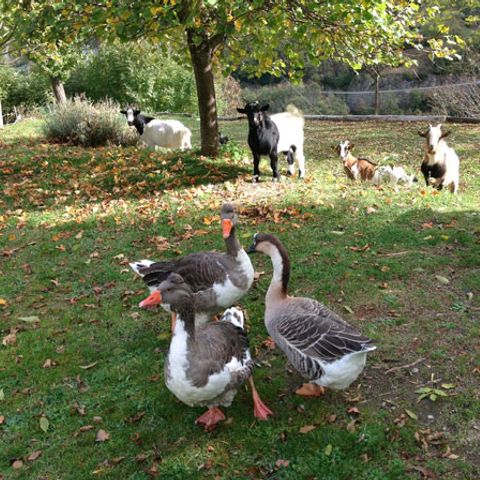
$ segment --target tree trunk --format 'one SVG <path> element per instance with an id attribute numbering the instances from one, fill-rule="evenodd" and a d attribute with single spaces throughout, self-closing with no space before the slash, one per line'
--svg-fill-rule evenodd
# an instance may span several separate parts
<path id="1" fill-rule="evenodd" d="M 201 145 L 201 153 L 206 156 L 217 157 L 219 148 L 217 111 L 213 70 L 212 59 L 214 50 L 210 44 L 210 39 L 204 38 L 198 45 L 195 37 L 196 33 L 193 29 L 187 29 L 187 40 L 195 76 L 196 87 L 200 119 Z"/>
<path id="2" fill-rule="evenodd" d="M 376 74 L 375 81 L 375 115 L 379 115 L 380 111 L 380 76 L 377 72 Z"/>
<path id="3" fill-rule="evenodd" d="M 51 77 L 51 83 L 52 89 L 56 99 L 59 104 L 64 104 L 67 100 L 65 92 L 63 83 L 59 77 Z"/>
<path id="4" fill-rule="evenodd" d="M 4 125 L 3 120 L 2 103 L 0 98 L 0 128 L 3 128 Z"/>

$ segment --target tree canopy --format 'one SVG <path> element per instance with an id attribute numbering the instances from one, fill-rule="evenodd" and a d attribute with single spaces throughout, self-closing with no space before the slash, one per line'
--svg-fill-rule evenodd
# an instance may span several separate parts
<path id="1" fill-rule="evenodd" d="M 87 0 L 24 0 L 20 2 L 5 0 L 4 6 L 15 28 L 15 38 L 25 40 L 30 54 L 49 65 L 50 58 L 61 64 L 68 62 L 70 45 L 96 37 L 121 40 L 146 39 L 156 44 L 175 44 L 180 53 L 189 53 L 195 73 L 200 116 L 203 153 L 213 155 L 217 153 L 218 143 L 213 68 L 217 66 L 227 73 L 240 66 L 252 74 L 269 73 L 279 75 L 286 72 L 293 77 L 297 77 L 306 59 L 314 64 L 330 58 L 341 60 L 357 69 L 369 64 L 397 64 L 412 61 L 402 53 L 409 47 L 427 50 L 433 55 L 448 56 L 454 41 L 448 38 L 448 28 L 437 24 L 437 29 L 428 40 L 421 32 L 421 26 L 431 21 L 438 13 L 438 7 L 411 0 L 334 0 L 330 1 L 304 0 L 164 0 L 161 4 L 154 0 L 99 0 L 93 3 Z M 437 37 L 439 31 L 443 38 Z"/>

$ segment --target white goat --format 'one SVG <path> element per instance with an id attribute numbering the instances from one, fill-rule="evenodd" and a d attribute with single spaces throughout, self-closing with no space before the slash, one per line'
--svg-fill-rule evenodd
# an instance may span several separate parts
<path id="1" fill-rule="evenodd" d="M 126 115 L 128 124 L 136 128 L 142 141 L 148 146 L 152 148 L 159 147 L 175 149 L 178 148 L 182 150 L 191 148 L 191 131 L 178 120 L 162 120 L 142 115 L 138 109 L 128 108 L 119 112 Z"/>
<path id="2" fill-rule="evenodd" d="M 279 139 L 277 149 L 278 152 L 287 152 L 288 171 L 290 175 L 294 175 L 294 160 L 298 162 L 299 177 L 304 179 L 305 171 L 305 160 L 303 148 L 304 146 L 304 115 L 298 108 L 291 104 L 288 104 L 285 112 L 283 112 L 271 115 L 271 119 L 277 126 L 279 133 Z"/>
<path id="3" fill-rule="evenodd" d="M 425 153 L 423 162 L 421 166 L 421 170 L 424 176 L 427 186 L 431 185 L 440 190 L 445 186 L 454 194 L 458 193 L 459 179 L 459 159 L 453 148 L 449 147 L 444 139 L 450 134 L 450 131 L 442 132 L 442 125 L 438 124 L 436 127 L 429 125 L 428 130 L 424 133 L 419 131 L 418 134 L 425 138 Z"/>
<path id="4" fill-rule="evenodd" d="M 381 166 L 376 168 L 372 181 L 375 185 L 379 185 L 383 183 L 388 183 L 393 186 L 394 185 L 403 185 L 410 186 L 414 183 L 419 181 L 414 174 L 408 175 L 402 167 L 392 166 Z"/>

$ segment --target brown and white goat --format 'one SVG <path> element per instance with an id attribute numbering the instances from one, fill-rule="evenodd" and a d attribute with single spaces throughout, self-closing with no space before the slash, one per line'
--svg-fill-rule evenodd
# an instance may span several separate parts
<path id="1" fill-rule="evenodd" d="M 393 166 L 377 166 L 377 164 L 365 158 L 358 158 L 352 155 L 351 151 L 354 146 L 348 140 L 339 143 L 336 147 L 332 147 L 339 155 L 342 161 L 345 172 L 350 179 L 355 180 L 369 181 L 376 185 L 380 185 L 386 183 L 393 186 L 402 185 L 410 186 L 414 183 L 418 181 L 414 174 L 408 175 L 402 167 Z"/>
<path id="2" fill-rule="evenodd" d="M 341 142 L 336 146 L 332 148 L 338 153 L 343 164 L 344 170 L 349 179 L 356 180 L 360 179 L 363 181 L 372 181 L 376 171 L 377 164 L 365 158 L 358 158 L 352 155 L 351 151 L 355 145 L 346 140 L 347 141 Z"/>
<path id="3" fill-rule="evenodd" d="M 430 124 L 426 132 L 418 132 L 419 135 L 425 138 L 425 152 L 424 159 L 421 166 L 421 170 L 424 176 L 427 186 L 431 185 L 440 190 L 445 186 L 452 193 L 456 194 L 458 190 L 459 180 L 459 159 L 453 148 L 449 147 L 444 139 L 451 133 L 449 131 L 443 132 L 441 123 L 435 127 Z"/>

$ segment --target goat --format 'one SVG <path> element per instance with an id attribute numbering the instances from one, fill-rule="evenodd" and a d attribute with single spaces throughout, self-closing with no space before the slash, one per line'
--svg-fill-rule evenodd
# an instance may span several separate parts
<path id="1" fill-rule="evenodd" d="M 224 145 L 228 143 L 229 142 L 229 138 L 228 136 L 223 134 L 219 132 L 218 134 L 219 142 L 222 145 Z"/>
<path id="2" fill-rule="evenodd" d="M 459 159 L 453 148 L 449 147 L 444 139 L 450 134 L 450 131 L 443 132 L 441 123 L 436 126 L 429 125 L 428 130 L 424 132 L 419 131 L 418 134 L 425 138 L 425 153 L 421 168 L 427 186 L 431 185 L 440 190 L 445 186 L 451 193 L 456 194 L 458 190 L 459 182 Z"/>
<path id="3" fill-rule="evenodd" d="M 357 158 L 350 152 L 355 146 L 347 140 L 339 143 L 336 147 L 332 147 L 338 154 L 343 163 L 344 170 L 348 178 L 352 180 L 372 181 L 373 180 L 377 164 L 365 158 Z"/>
<path id="4" fill-rule="evenodd" d="M 270 108 L 268 104 L 260 106 L 258 102 L 251 102 L 246 104 L 244 108 L 237 108 L 238 113 L 247 114 L 249 125 L 248 142 L 254 158 L 253 182 L 258 182 L 260 175 L 259 166 L 260 156 L 269 155 L 271 162 L 273 180 L 277 181 L 281 178 L 278 169 L 278 153 L 283 152 L 287 157 L 289 175 L 294 174 L 294 159 L 298 161 L 299 177 L 304 179 L 305 171 L 305 160 L 303 151 L 304 135 L 303 129 L 304 125 L 304 116 L 294 105 L 288 105 L 286 111 L 270 116 L 265 112 Z"/>
<path id="5" fill-rule="evenodd" d="M 119 112 L 125 115 L 129 126 L 134 126 L 139 134 L 142 141 L 148 146 L 152 148 L 158 147 L 169 148 L 173 149 L 178 148 L 182 150 L 191 148 L 191 131 L 178 120 L 161 120 L 141 114 L 139 109 L 128 108 Z"/>
<path id="6" fill-rule="evenodd" d="M 376 185 L 389 182 L 392 185 L 402 184 L 409 185 L 419 180 L 413 175 L 408 175 L 402 167 L 390 166 L 380 166 L 366 158 L 357 158 L 351 152 L 354 146 L 347 140 L 331 148 L 336 151 L 340 157 L 343 163 L 344 170 L 348 178 L 355 180 L 369 181 Z"/>

